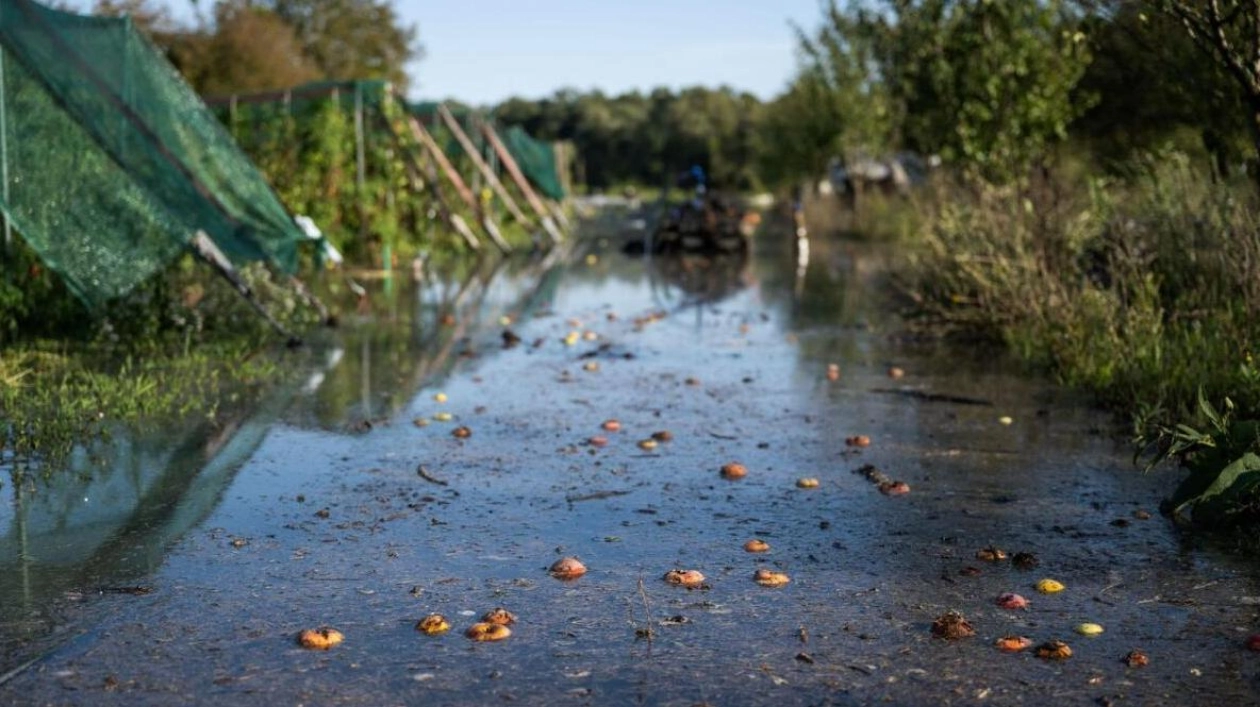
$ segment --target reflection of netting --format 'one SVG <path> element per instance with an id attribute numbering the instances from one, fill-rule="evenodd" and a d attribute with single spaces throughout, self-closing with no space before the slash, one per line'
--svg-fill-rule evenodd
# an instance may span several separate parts
<path id="1" fill-rule="evenodd" d="M 204 230 L 234 261 L 265 260 L 289 271 L 296 266 L 297 244 L 303 238 L 261 176 L 166 59 L 124 19 L 84 17 L 48 9 L 29 0 L 0 0 L 0 57 L 3 61 L 2 147 L 4 212 L 26 241 L 90 307 L 127 292 L 171 260 L 197 230 Z"/>

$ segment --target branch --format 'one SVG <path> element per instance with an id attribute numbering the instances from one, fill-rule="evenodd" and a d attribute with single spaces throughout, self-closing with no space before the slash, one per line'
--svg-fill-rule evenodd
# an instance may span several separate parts
<path id="1" fill-rule="evenodd" d="M 1210 0 L 1207 16 L 1176 0 L 1163 0 L 1153 3 L 1157 8 L 1183 25 L 1191 38 L 1201 49 L 1217 59 L 1224 67 L 1251 95 L 1260 95 L 1260 66 L 1249 69 L 1238 54 L 1234 52 L 1232 44 L 1225 33 L 1225 19 L 1221 13 L 1219 0 Z M 1260 37 L 1260 27 L 1256 34 Z"/>

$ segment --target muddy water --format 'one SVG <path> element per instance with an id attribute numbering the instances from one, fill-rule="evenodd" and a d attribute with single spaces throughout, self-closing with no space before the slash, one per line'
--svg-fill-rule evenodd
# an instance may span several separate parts
<path id="1" fill-rule="evenodd" d="M 754 259 L 718 263 L 626 260 L 598 245 L 560 261 L 487 265 L 456 279 L 434 276 L 423 286 L 375 283 L 374 306 L 299 361 L 310 373 L 261 409 L 228 424 L 128 442 L 57 488 L 6 485 L 0 565 L 0 670 L 21 669 L 0 687 L 0 702 L 18 704 L 169 704 L 186 701 L 244 704 L 844 704 L 1094 704 L 1241 704 L 1255 702 L 1259 661 L 1243 644 L 1260 626 L 1260 568 L 1174 530 L 1155 510 L 1178 476 L 1175 469 L 1140 475 L 1099 415 L 980 356 L 900 341 L 875 288 L 879 254 L 857 246 L 817 243 L 807 270 L 799 273 L 790 253 L 766 237 Z M 1007 634 L 1067 641 L 1075 654 L 1062 663 L 997 652 L 992 642 Z M 511 638 L 497 644 L 473 644 L 461 631 L 496 605 L 518 614 Z M 301 629 L 328 624 L 345 632 L 346 642 L 327 653 L 302 650 L 293 640 Z M 977 635 L 954 642 L 932 637 L 932 620 L 951 609 L 964 613 Z M 1029 571 L 975 557 L 986 546 L 1036 553 L 1041 565 Z M 905 496 L 887 496 L 856 470 L 869 464 L 912 488 Z M 566 554 L 580 557 L 590 572 L 576 581 L 555 580 L 546 568 Z M 671 568 L 698 569 L 707 577 L 704 588 L 688 590 L 661 581 Z M 444 613 L 456 628 L 443 636 L 422 636 L 413 625 L 431 611 Z M 1027 611 L 1001 610 L 993 599 L 1008 590 L 1030 598 Z M 751 578 L 761 568 L 787 572 L 790 584 L 763 588 Z M 717 472 L 729 460 L 748 466 L 747 478 L 729 482 Z M 1045 576 L 1067 585 L 1062 593 L 1041 596 L 1032 585 Z M 1130 669 L 1120 660 L 1134 648 L 1149 655 L 1150 666 Z M 1072 630 L 1084 621 L 1102 624 L 1106 633 L 1086 639 Z M 636 443 L 663 429 L 674 438 L 646 451 Z M 746 554 L 741 545 L 754 536 L 771 544 L 766 554 Z M 522 342 L 503 348 L 501 316 Z M 845 444 L 853 434 L 872 438 L 866 449 Z M 797 488 L 800 477 L 817 477 L 819 488 Z M 609 417 L 622 422 L 619 433 L 600 429 Z"/>

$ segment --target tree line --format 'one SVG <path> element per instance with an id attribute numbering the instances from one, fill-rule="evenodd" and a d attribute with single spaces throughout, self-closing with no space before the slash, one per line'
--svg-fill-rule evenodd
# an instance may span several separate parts
<path id="1" fill-rule="evenodd" d="M 905 150 L 939 156 L 943 162 L 993 182 L 1011 181 L 1063 152 L 1085 157 L 1102 170 L 1123 171 L 1135 156 L 1172 148 L 1209 162 L 1222 177 L 1255 168 L 1260 150 L 1260 57 L 1255 0 L 878 0 L 843 4 L 832 0 L 813 27 L 798 26 L 798 69 L 779 95 L 768 101 L 728 88 L 659 89 L 618 95 L 562 90 L 542 100 L 510 99 L 496 108 L 500 118 L 523 125 L 540 138 L 574 141 L 588 185 L 600 189 L 624 183 L 659 184 L 672 172 L 700 163 L 720 184 L 737 189 L 777 187 L 822 174 L 829 161 Z"/>
<path id="2" fill-rule="evenodd" d="M 196 90 L 205 96 L 281 89 L 316 80 L 380 79 L 390 81 L 405 92 L 409 81 L 405 65 L 423 51 L 417 40 L 417 27 L 403 21 L 391 0 L 216 0 L 208 6 L 196 3 L 196 16 L 192 23 L 177 21 L 169 6 L 159 0 L 96 0 L 93 13 L 108 16 L 129 15 L 140 30 L 150 36 Z"/>

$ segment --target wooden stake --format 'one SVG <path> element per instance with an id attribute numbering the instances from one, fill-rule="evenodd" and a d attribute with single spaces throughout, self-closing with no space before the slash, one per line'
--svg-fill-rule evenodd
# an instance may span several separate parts
<path id="1" fill-rule="evenodd" d="M 438 108 L 438 114 L 446 124 L 466 153 L 497 195 L 503 202 L 513 217 L 518 222 L 524 225 L 531 225 L 530 221 L 507 191 L 502 183 L 482 157 L 479 151 L 445 105 L 441 103 Z"/>
<path id="2" fill-rule="evenodd" d="M 475 215 L 479 216 L 484 230 L 497 247 L 505 253 L 510 253 L 511 247 L 506 243 L 493 220 L 482 210 L 476 197 L 466 184 L 440 147 L 415 116 L 408 114 L 408 121 L 414 136 L 428 151 L 432 159 L 440 166 L 443 173 Z"/>
<path id="3" fill-rule="evenodd" d="M 563 238 L 553 219 L 529 184 L 519 167 L 495 132 L 488 123 L 482 123 L 481 128 L 484 134 L 490 142 L 500 160 L 523 194 L 554 243 L 559 243 Z"/>
<path id="4" fill-rule="evenodd" d="M 406 148 L 393 123 L 382 116 L 385 126 L 401 153 L 410 158 L 406 164 L 409 170 L 415 170 L 423 173 L 436 202 L 438 213 L 451 229 L 463 238 L 471 250 L 480 251 L 479 241 L 463 219 L 451 211 L 442 193 L 433 159 L 422 163 L 412 150 Z M 428 144 L 420 140 L 427 153 L 431 154 Z"/>

